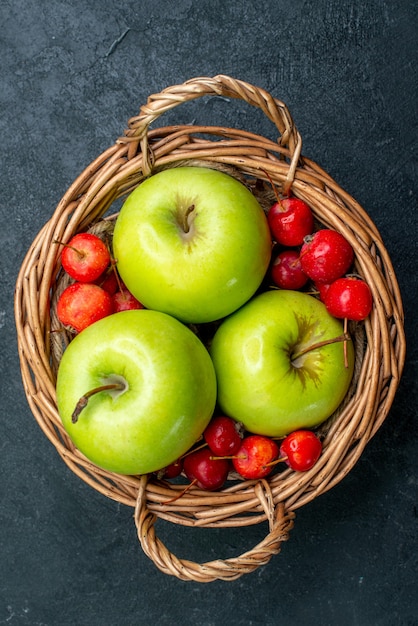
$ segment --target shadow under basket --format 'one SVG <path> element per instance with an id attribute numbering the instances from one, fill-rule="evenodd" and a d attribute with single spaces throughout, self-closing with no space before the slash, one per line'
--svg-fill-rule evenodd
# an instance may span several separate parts
<path id="1" fill-rule="evenodd" d="M 203 582 L 235 579 L 264 565 L 279 552 L 293 525 L 296 510 L 339 483 L 355 465 L 369 440 L 373 437 L 387 416 L 399 384 L 405 358 L 405 343 L 402 303 L 394 270 L 378 230 L 363 208 L 320 167 L 301 153 L 301 138 L 286 106 L 263 89 L 227 76 L 195 78 L 150 96 L 138 115 L 130 119 L 124 135 L 87 167 L 66 192 L 52 216 L 35 238 L 24 260 L 17 280 L 15 296 L 15 314 L 22 379 L 28 402 L 38 424 L 69 468 L 89 485 L 109 498 L 134 508 L 134 518 L 142 548 L 160 570 L 184 580 Z M 241 180 L 257 195 L 265 211 L 274 202 L 271 181 L 282 194 L 291 193 L 309 204 L 319 225 L 340 231 L 353 246 L 355 253 L 354 271 L 366 280 L 371 289 L 374 303 L 370 316 L 355 328 L 356 356 L 355 379 L 345 401 L 336 414 L 320 427 L 324 451 L 315 466 L 307 472 L 296 472 L 288 468 L 262 480 L 231 479 L 220 492 L 207 492 L 194 487 L 176 500 L 184 485 L 158 480 L 155 476 L 125 476 L 102 470 L 87 460 L 73 445 L 64 431 L 57 409 L 55 383 L 60 356 L 71 336 L 64 332 L 50 332 L 58 329 L 53 305 L 63 285 L 59 246 L 52 244 L 56 240 L 67 242 L 77 232 L 87 230 L 106 233 L 114 208 L 148 176 L 162 169 L 187 164 L 222 169 Z M 155 524 L 158 517 L 186 527 L 240 527 L 266 522 L 267 536 L 257 545 L 238 557 L 198 563 L 178 558 L 156 537 Z M 151 124 L 163 113 L 188 101 L 209 96 L 221 97 L 226 103 L 235 98 L 260 109 L 278 131 L 277 142 L 243 130 L 213 126 L 179 125 L 150 129 Z"/>

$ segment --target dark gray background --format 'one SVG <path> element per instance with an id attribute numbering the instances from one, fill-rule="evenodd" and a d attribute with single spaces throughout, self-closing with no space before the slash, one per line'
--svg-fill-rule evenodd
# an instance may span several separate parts
<path id="1" fill-rule="evenodd" d="M 254 625 L 407 626 L 418 624 L 417 575 L 417 322 L 417 108 L 418 96 L 417 3 L 405 0 L 260 0 L 245 1 L 211 0 L 89 0 L 0 0 L 0 157 L 1 161 L 0 298 L 1 375 L 0 492 L 0 624 L 51 626 L 132 626 L 138 624 Z M 140 550 L 131 510 L 93 491 L 68 470 L 32 418 L 21 384 L 13 317 L 13 291 L 18 268 L 29 245 L 75 177 L 122 133 L 127 120 L 152 93 L 195 76 L 225 73 L 265 88 L 287 103 L 304 139 L 303 153 L 319 163 L 364 206 L 379 227 L 397 272 L 405 304 L 408 356 L 404 378 L 389 417 L 349 476 L 339 486 L 299 511 L 290 540 L 268 566 L 234 582 L 204 585 L 183 582 L 160 573 Z M 159 534 L 177 555 L 200 560 L 236 555 L 253 546 L 266 533 L 266 528 L 197 532 L 159 522 Z M 197 121 L 243 127 L 271 136 L 273 129 L 261 113 L 218 98 L 177 109 L 173 119 L 183 123 Z"/>

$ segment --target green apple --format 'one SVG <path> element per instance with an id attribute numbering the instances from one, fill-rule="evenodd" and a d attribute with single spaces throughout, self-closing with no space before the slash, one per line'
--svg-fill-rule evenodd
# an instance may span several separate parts
<path id="1" fill-rule="evenodd" d="M 226 414 L 242 422 L 246 429 L 254 433 L 272 436 L 281 436 L 300 428 L 312 428 L 327 419 L 341 403 L 348 390 L 353 372 L 354 352 L 351 340 L 341 341 L 344 336 L 342 323 L 330 315 L 322 302 L 303 292 L 277 290 L 262 293 L 222 322 L 215 334 L 210 349 L 218 383 L 218 400 L 221 410 Z"/>
<path id="2" fill-rule="evenodd" d="M 271 237 L 265 214 L 255 197 L 243 184 L 228 174 L 205 167 L 184 166 L 161 171 L 147 179 L 130 194 L 123 205 L 115 224 L 113 248 L 119 272 L 128 289 L 147 308 L 166 312 L 186 323 L 203 323 L 220 319 L 234 311 L 247 301 L 257 290 L 265 275 L 271 256 Z"/>
<path id="3" fill-rule="evenodd" d="M 58 371 L 57 382 L 57 405 L 64 427 L 76 447 L 95 464 L 110 471 L 125 474 L 144 474 L 163 468 L 185 453 L 200 436 L 208 423 L 213 412 L 216 400 L 216 380 L 213 366 L 207 349 L 192 331 L 176 319 L 161 312 L 145 310 L 132 310 L 113 314 L 89 326 L 73 339 L 64 352 Z"/>

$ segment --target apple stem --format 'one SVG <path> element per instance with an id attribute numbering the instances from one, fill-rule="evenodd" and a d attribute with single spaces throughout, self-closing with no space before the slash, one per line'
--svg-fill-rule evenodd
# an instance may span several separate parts
<path id="1" fill-rule="evenodd" d="M 184 213 L 182 226 L 185 233 L 188 233 L 190 230 L 189 218 L 190 214 L 194 211 L 196 205 L 192 204 L 191 204 Z"/>
<path id="2" fill-rule="evenodd" d="M 53 243 L 56 244 L 61 245 L 72 250 L 77 254 L 80 259 L 84 258 L 85 254 L 73 246 L 70 245 L 65 243 L 58 240 L 54 240 Z"/>
<path id="3" fill-rule="evenodd" d="M 348 333 L 344 330 L 343 334 L 337 337 L 326 340 L 321 341 L 306 347 L 306 348 L 300 350 L 296 355 L 294 353 L 291 357 L 292 362 L 296 361 L 298 358 L 311 351 L 322 347 L 328 345 L 339 342 L 343 342 L 345 343 L 351 339 Z"/>
<path id="4" fill-rule="evenodd" d="M 90 398 L 94 395 L 103 391 L 112 390 L 124 390 L 126 386 L 122 383 L 113 383 L 109 384 L 103 385 L 88 391 L 79 400 L 72 414 L 72 423 L 76 423 L 82 410 L 86 407 Z"/>

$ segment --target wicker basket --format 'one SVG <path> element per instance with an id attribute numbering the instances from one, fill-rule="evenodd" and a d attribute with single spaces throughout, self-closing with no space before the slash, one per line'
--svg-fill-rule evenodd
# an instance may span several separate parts
<path id="1" fill-rule="evenodd" d="M 405 356 L 402 303 L 393 267 L 378 230 L 361 206 L 315 163 L 301 155 L 301 138 L 285 105 L 260 88 L 221 74 L 213 78 L 196 78 L 151 96 L 139 115 L 131 119 L 123 137 L 91 163 L 66 192 L 51 218 L 35 238 L 22 265 L 16 284 L 15 313 L 22 378 L 28 402 L 39 425 L 70 469 L 93 488 L 110 498 L 133 508 L 139 539 L 143 549 L 160 570 L 184 580 L 208 582 L 218 579 L 233 580 L 265 564 L 279 551 L 293 524 L 294 512 L 341 481 L 354 466 L 366 445 L 387 416 L 400 380 Z M 149 476 L 122 476 L 105 471 L 90 463 L 72 444 L 66 435 L 57 412 L 55 386 L 57 367 L 62 350 L 63 333 L 51 333 L 56 327 L 51 304 L 62 286 L 58 246 L 52 245 L 53 240 L 68 241 L 75 232 L 93 228 L 100 229 L 115 206 L 113 202 L 129 193 L 145 178 L 159 169 L 190 163 L 226 169 L 245 181 L 254 190 L 270 189 L 269 177 L 283 193 L 291 192 L 311 205 L 318 223 L 342 232 L 355 249 L 355 271 L 365 278 L 372 290 L 374 305 L 371 315 L 361 326 L 363 349 L 357 351 L 356 363 L 357 369 L 356 384 L 338 415 L 327 421 L 322 429 L 323 453 L 315 467 L 304 474 L 286 470 L 260 481 L 234 480 L 220 492 L 212 493 L 193 488 L 176 500 L 183 485 L 168 483 Z M 252 549 L 238 557 L 201 564 L 179 559 L 173 555 L 155 534 L 155 522 L 159 517 L 184 526 L 205 527 L 241 527 L 267 521 L 268 532 L 264 540 Z M 163 113 L 181 104 L 204 96 L 220 96 L 227 99 L 239 99 L 260 109 L 279 131 L 278 142 L 242 130 L 220 127 L 189 125 L 168 126 L 151 130 L 150 125 Z"/>

